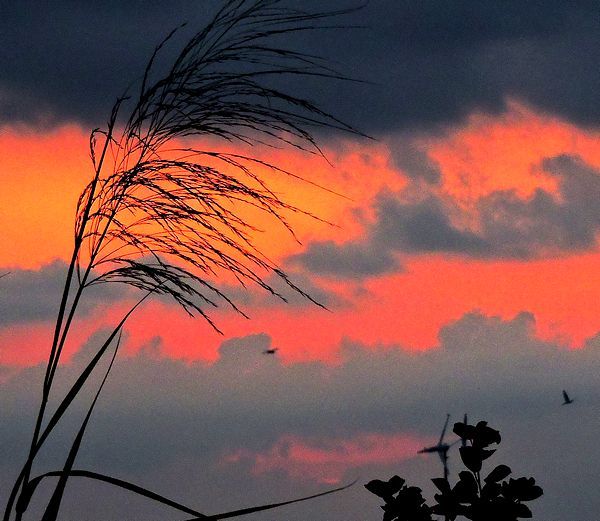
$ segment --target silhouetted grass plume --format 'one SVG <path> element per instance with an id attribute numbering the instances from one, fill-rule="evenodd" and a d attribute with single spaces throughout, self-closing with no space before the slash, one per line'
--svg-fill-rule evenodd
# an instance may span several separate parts
<path id="1" fill-rule="evenodd" d="M 312 132 L 319 127 L 361 134 L 309 101 L 276 88 L 271 80 L 280 77 L 345 79 L 317 57 L 280 45 L 281 37 L 299 32 L 336 28 L 331 20 L 351 10 L 312 13 L 289 8 L 279 0 L 227 0 L 207 26 L 192 36 L 164 73 L 157 64 L 166 46 L 172 43 L 176 28 L 155 49 L 140 80 L 116 100 L 105 128 L 90 132 L 91 179 L 78 199 L 74 231 L 74 244 L 58 312 L 30 449 L 6 505 L 3 521 L 22 520 L 41 480 L 54 480 L 55 485 L 43 515 L 43 521 L 57 520 L 68 478 L 86 478 L 108 483 L 171 506 L 198 519 L 221 519 L 281 505 L 266 505 L 211 517 L 123 480 L 74 467 L 88 422 L 119 348 L 122 328 L 135 309 L 151 295 L 166 295 L 191 314 L 199 314 L 217 329 L 207 310 L 222 301 L 243 316 L 243 312 L 214 283 L 223 272 L 234 276 L 241 285 L 255 284 L 284 299 L 266 280 L 274 273 L 297 292 L 309 297 L 254 246 L 252 236 L 257 227 L 239 214 L 246 207 L 269 215 L 291 231 L 285 215 L 288 211 L 311 214 L 309 210 L 294 207 L 272 191 L 257 171 L 267 169 L 278 175 L 299 176 L 251 156 L 198 147 L 201 138 L 213 143 L 216 138 L 247 145 L 288 146 L 321 154 Z M 49 405 L 61 357 L 80 302 L 91 285 L 119 282 L 141 290 L 141 298 L 121 319 L 54 410 Z M 70 447 L 66 448 L 63 469 L 35 475 L 36 458 L 71 405 L 106 359 L 104 374 Z"/>

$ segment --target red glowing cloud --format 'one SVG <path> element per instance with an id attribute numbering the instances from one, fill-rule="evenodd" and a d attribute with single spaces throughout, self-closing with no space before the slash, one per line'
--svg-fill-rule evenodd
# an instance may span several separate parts
<path id="1" fill-rule="evenodd" d="M 390 465 L 415 457 L 417 453 L 428 441 L 404 434 L 363 433 L 350 438 L 330 439 L 323 442 L 316 443 L 291 435 L 282 437 L 267 451 L 260 453 L 240 450 L 224 457 L 224 464 L 233 464 L 243 459 L 247 459 L 253 462 L 253 473 L 258 475 L 275 471 L 285 471 L 292 479 L 313 479 L 323 483 L 334 484 L 340 483 L 346 473 L 361 466 L 381 464 Z"/>
<path id="2" fill-rule="evenodd" d="M 577 346 L 600 329 L 600 320 L 594 310 L 600 290 L 597 253 L 592 251 L 539 260 L 472 259 L 456 254 L 403 254 L 395 272 L 358 280 L 313 277 L 314 283 L 343 298 L 345 304 L 326 311 L 307 304 L 302 306 L 264 305 L 251 300 L 244 310 L 251 318 L 250 322 L 230 311 L 216 310 L 213 317 L 228 338 L 267 332 L 285 362 L 315 359 L 335 361 L 341 339 L 347 338 L 369 345 L 381 344 L 396 345 L 411 349 L 427 349 L 437 344 L 439 329 L 472 310 L 509 319 L 525 309 L 535 314 L 537 335 Z M 546 117 L 514 103 L 508 113 L 499 116 L 473 115 L 464 126 L 434 137 L 415 138 L 414 142 L 436 162 L 442 176 L 440 185 L 430 188 L 455 201 L 467 214 L 481 198 L 499 190 L 514 189 L 521 198 L 529 197 L 537 187 L 554 192 L 557 180 L 542 170 L 543 159 L 562 154 L 575 155 L 592 167 L 600 167 L 597 133 L 585 131 L 555 118 Z M 0 265 L 17 268 L 38 267 L 54 258 L 67 258 L 70 253 L 74 205 L 90 171 L 86 133 L 72 126 L 43 135 L 7 128 L 0 138 L 0 167 L 4 173 L 0 194 L 0 226 L 6 246 L 0 252 Z M 301 208 L 305 208 L 342 228 L 332 227 L 296 213 L 288 217 L 303 245 L 330 239 L 339 244 L 363 237 L 373 217 L 373 201 L 378 192 L 400 193 L 409 181 L 393 164 L 391 145 L 347 142 L 324 148 L 333 168 L 321 158 L 297 152 L 259 151 L 258 156 L 346 196 L 341 197 L 289 177 L 264 170 L 273 189 Z M 200 319 L 191 320 L 172 305 L 157 302 L 141 307 L 128 324 L 129 348 L 134 349 L 161 335 L 165 352 L 174 358 L 215 360 L 222 338 Z M 4 325 L 0 330 L 3 349 L 0 357 L 4 363 L 37 363 L 47 356 L 38 354 L 49 337 L 49 324 L 39 323 L 32 325 Z M 282 261 L 303 249 L 282 226 L 259 220 L 257 225 L 267 231 L 256 235 L 255 242 L 273 261 Z M 82 342 L 95 327 L 118 320 L 114 309 L 83 319 L 77 342 Z"/>

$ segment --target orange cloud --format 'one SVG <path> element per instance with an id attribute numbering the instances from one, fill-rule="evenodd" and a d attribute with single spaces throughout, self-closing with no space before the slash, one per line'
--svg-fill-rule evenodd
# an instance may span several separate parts
<path id="1" fill-rule="evenodd" d="M 316 308 L 255 307 L 246 310 L 253 320 L 246 320 L 230 312 L 217 311 L 214 319 L 228 337 L 267 332 L 285 362 L 312 359 L 335 361 L 340 341 L 345 337 L 368 344 L 397 344 L 413 349 L 425 349 L 437 344 L 439 328 L 473 310 L 509 318 L 524 310 L 535 313 L 537 335 L 577 346 L 600 329 L 600 320 L 595 311 L 600 284 L 597 268 L 600 255 L 589 253 L 536 261 L 481 261 L 441 255 L 417 256 L 404 258 L 405 271 L 368 280 L 365 284 L 325 281 L 354 305 L 329 312 Z M 77 127 L 65 127 L 42 135 L 8 127 L 0 137 L 0 167 L 4 173 L 0 191 L 0 226 L 4 247 L 0 251 L 0 264 L 34 268 L 55 257 L 66 258 L 70 252 L 74 204 L 91 171 L 87 155 L 87 134 Z M 524 198 L 539 186 L 551 190 L 555 181 L 539 170 L 543 158 L 560 154 L 576 154 L 589 164 L 600 168 L 600 150 L 597 145 L 599 135 L 513 103 L 509 112 L 499 116 L 474 114 L 464 126 L 437 137 L 419 138 L 419 143 L 438 164 L 443 176 L 441 189 L 468 206 L 495 190 L 516 189 Z M 291 201 L 341 226 L 341 230 L 297 215 L 289 216 L 301 242 L 330 239 L 341 242 L 360 237 L 365 228 L 357 214 L 368 220 L 372 197 L 386 186 L 397 193 L 407 182 L 391 165 L 390 152 L 384 144 L 346 142 L 324 151 L 336 167 L 331 167 L 321 158 L 291 151 L 257 150 L 258 156 L 351 198 L 346 199 L 278 174 L 268 173 L 273 189 Z M 140 309 L 128 324 L 130 348 L 134 349 L 160 334 L 166 353 L 179 358 L 214 360 L 222 339 L 201 320 L 189 320 L 181 311 L 157 302 Z M 4 360 L 41 361 L 32 346 L 43 345 L 44 325 L 27 328 L 14 327 L 0 331 Z M 276 261 L 300 249 L 283 227 L 259 221 L 269 232 L 256 234 L 257 245 Z M 18 356 L 16 346 L 24 345 Z"/>
<path id="2" fill-rule="evenodd" d="M 404 340 L 414 347 L 425 348 L 436 344 L 438 329 L 469 311 L 478 310 L 487 315 L 498 315 L 507 320 L 524 310 L 530 311 L 536 316 L 536 332 L 540 337 L 573 346 L 580 346 L 584 340 L 600 330 L 600 320 L 595 311 L 600 288 L 600 275 L 597 268 L 600 258 L 600 253 L 563 258 L 524 262 L 512 261 L 470 261 L 432 257 L 412 260 L 407 267 L 408 274 L 391 276 L 372 281 L 367 286 L 379 304 L 371 304 L 382 311 L 366 313 L 366 317 L 372 317 L 366 325 L 367 329 L 381 325 L 381 341 L 393 343 Z M 395 309 L 395 321 L 387 311 Z"/>
<path id="3" fill-rule="evenodd" d="M 8 265 L 26 268 L 37 268 L 57 257 L 66 258 L 71 253 L 75 205 L 79 194 L 83 188 L 90 170 L 85 134 L 77 127 L 69 126 L 42 134 L 20 128 L 4 128 L 0 134 L 0 170 L 2 177 L 0 184 L 0 230 L 3 246 L 0 250 L 0 265 Z"/>
<path id="4" fill-rule="evenodd" d="M 48 322 L 36 322 L 32 323 L 14 324 L 0 328 L 0 364 L 19 366 L 30 366 L 47 362 L 52 341 L 53 325 Z M 109 310 L 99 310 L 91 316 L 75 322 L 68 339 L 64 347 L 61 359 L 63 363 L 68 361 L 95 332 L 102 328 L 110 328 L 117 324 L 127 310 L 123 304 Z"/>
<path id="5" fill-rule="evenodd" d="M 68 259 L 71 254 L 75 206 L 78 196 L 92 175 L 87 131 L 74 126 L 67 126 L 41 133 L 28 129 L 5 127 L 0 137 L 0 170 L 3 176 L 0 186 L 0 227 L 3 243 L 11 246 L 0 251 L 0 265 L 35 268 L 55 258 Z M 332 222 L 336 227 L 326 225 L 300 214 L 286 213 L 286 217 L 302 242 L 318 239 L 343 236 L 349 238 L 359 234 L 361 229 L 352 212 L 354 207 L 364 205 L 386 184 L 399 188 L 404 182 L 389 166 L 388 152 L 384 145 L 345 143 L 324 152 L 331 160 L 331 165 L 322 157 L 301 152 L 257 148 L 248 150 L 208 142 L 207 148 L 219 146 L 220 151 L 249 154 L 306 179 L 307 183 L 257 164 L 255 171 L 266 179 L 270 188 L 288 202 L 312 213 L 321 219 Z M 278 260 L 297 250 L 298 244 L 287 230 L 272 218 L 248 208 L 236 208 L 243 218 L 267 232 L 255 235 L 256 245 L 273 259 Z M 311 182 L 317 183 L 341 196 L 316 187 Z"/>
<path id="6" fill-rule="evenodd" d="M 496 190 L 516 189 L 520 196 L 527 197 L 537 188 L 551 189 L 555 186 L 553 181 L 538 170 L 541 159 L 561 154 L 576 154 L 589 164 L 600 168 L 600 150 L 597 145 L 600 133 L 581 129 L 557 118 L 538 113 L 517 102 L 509 102 L 509 112 L 498 116 L 476 113 L 470 116 L 464 126 L 439 137 L 419 139 L 420 143 L 439 164 L 443 173 L 444 190 L 462 201 L 473 201 Z"/>

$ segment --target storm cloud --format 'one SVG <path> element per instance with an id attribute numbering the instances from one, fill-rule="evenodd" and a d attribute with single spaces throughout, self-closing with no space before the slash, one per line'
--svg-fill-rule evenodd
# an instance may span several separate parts
<path id="1" fill-rule="evenodd" d="M 597 65 L 600 51 L 600 25 L 596 23 L 600 10 L 597 2 L 584 0 L 573 2 L 544 1 L 524 2 L 513 0 L 503 2 L 462 0 L 453 2 L 379 0 L 339 20 L 340 25 L 361 25 L 367 28 L 320 31 L 288 39 L 288 44 L 332 59 L 343 73 L 370 83 L 345 83 L 341 97 L 339 83 L 286 80 L 284 87 L 318 102 L 339 117 L 374 135 L 404 129 L 434 129 L 460 121 L 475 109 L 497 114 L 505 109 L 506 97 L 513 97 L 580 124 L 597 126 L 600 121 L 600 106 L 595 101 L 600 78 Z M 159 3 L 133 2 L 68 3 L 52 5 L 29 2 L 5 2 L 0 8 L 0 66 L 4 72 L 0 81 L 0 118 L 5 122 L 52 123 L 74 121 L 96 126 L 105 121 L 113 101 L 142 71 L 156 44 L 172 29 L 187 20 L 188 25 L 166 52 L 166 57 L 207 21 L 221 3 L 214 0 L 199 3 L 189 0 L 178 0 L 166 8 Z M 356 5 L 342 0 L 301 2 L 289 0 L 288 5 L 300 5 L 306 9 L 334 9 Z"/>
<path id="2" fill-rule="evenodd" d="M 597 234 L 600 230 L 600 172 L 575 156 L 561 155 L 543 160 L 541 168 L 557 180 L 558 193 L 551 193 L 543 189 L 536 189 L 530 198 L 522 198 L 513 190 L 496 191 L 479 199 L 475 206 L 476 225 L 469 228 L 456 223 L 467 222 L 471 216 L 449 197 L 427 189 L 416 198 L 408 191 L 398 194 L 384 192 L 379 194 L 374 201 L 375 220 L 367 228 L 364 238 L 358 241 L 338 244 L 330 242 L 316 242 L 309 244 L 304 252 L 291 258 L 291 262 L 297 262 L 317 273 L 354 278 L 376 275 L 401 269 L 397 255 L 443 253 L 483 259 L 516 259 L 523 260 L 550 257 L 596 249 Z M 363 256 L 368 262 L 357 262 L 357 253 Z"/>

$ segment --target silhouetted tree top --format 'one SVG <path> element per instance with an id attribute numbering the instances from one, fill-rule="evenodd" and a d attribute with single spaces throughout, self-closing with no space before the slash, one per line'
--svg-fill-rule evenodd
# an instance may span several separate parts
<path id="1" fill-rule="evenodd" d="M 525 503 L 535 500 L 544 494 L 542 488 L 535 484 L 535 478 L 508 478 L 512 471 L 507 465 L 497 465 L 485 478 L 481 474 L 483 462 L 494 454 L 496 450 L 488 448 L 501 442 L 500 432 L 490 427 L 483 420 L 472 426 L 466 422 L 455 423 L 453 430 L 460 438 L 463 443 L 459 450 L 462 461 L 467 470 L 459 472 L 457 482 L 452 486 L 447 478 L 433 478 L 432 481 L 438 490 L 434 497 L 435 503 L 431 505 L 427 504 L 420 488 L 406 485 L 406 481 L 398 476 L 394 476 L 387 481 L 373 480 L 365 485 L 368 490 L 384 500 L 385 504 L 380 507 L 384 510 L 383 521 L 433 521 L 435 516 L 441 516 L 446 521 L 454 521 L 458 516 L 474 521 L 517 521 L 521 518 L 532 518 L 532 513 Z"/>

